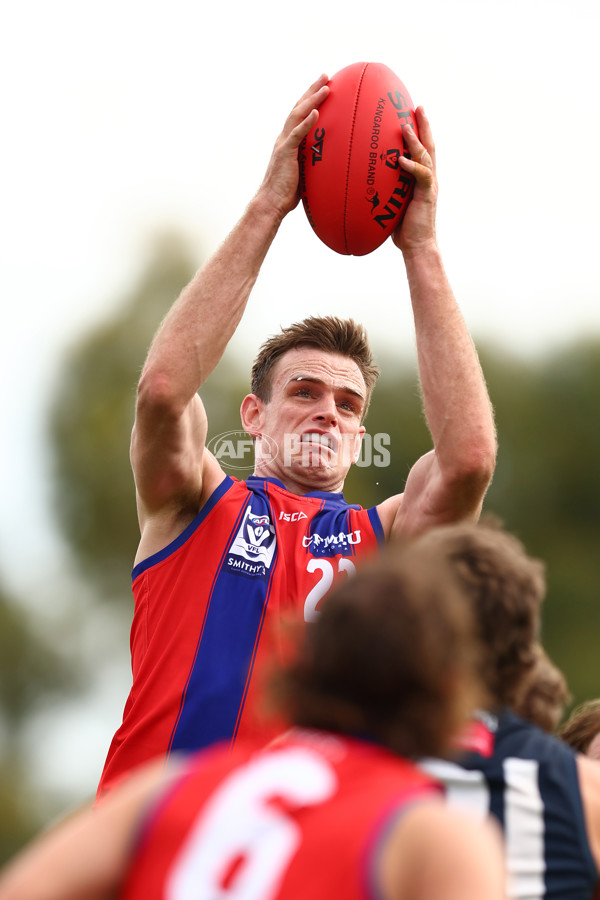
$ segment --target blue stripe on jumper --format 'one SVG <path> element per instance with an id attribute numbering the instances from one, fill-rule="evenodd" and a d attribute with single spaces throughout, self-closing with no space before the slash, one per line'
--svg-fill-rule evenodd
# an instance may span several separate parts
<path id="1" fill-rule="evenodd" d="M 261 548 L 256 534 L 261 525 L 251 524 L 256 520 L 271 523 L 272 512 L 264 490 L 253 486 L 253 492 L 244 501 L 228 539 L 211 591 L 193 665 L 183 694 L 179 717 L 173 733 L 170 750 L 187 750 L 205 747 L 219 740 L 232 740 L 245 698 L 245 687 L 259 636 L 277 562 L 277 551 L 274 534 L 267 536 L 271 552 L 266 565 L 256 564 L 243 558 L 243 547 L 247 545 L 250 553 L 254 550 L 253 541 Z"/>

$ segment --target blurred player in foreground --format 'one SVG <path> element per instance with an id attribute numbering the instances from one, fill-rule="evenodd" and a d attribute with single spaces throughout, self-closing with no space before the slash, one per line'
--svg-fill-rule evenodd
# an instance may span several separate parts
<path id="1" fill-rule="evenodd" d="M 277 696 L 287 707 L 296 726 L 264 748 L 239 741 L 232 750 L 222 744 L 180 761 L 160 762 L 131 775 L 99 805 L 74 817 L 30 847 L 0 876 L 0 900 L 75 900 L 118 895 L 126 900 L 243 898 L 247 900 L 370 900 L 502 900 L 504 879 L 501 842 L 494 828 L 446 805 L 439 785 L 407 758 L 441 752 L 475 700 L 475 647 L 468 608 L 442 565 L 433 567 L 427 553 L 399 562 L 390 558 L 346 581 L 327 599 L 320 619 L 304 633 L 293 662 L 274 681 Z"/>
<path id="2" fill-rule="evenodd" d="M 551 664 L 539 644 L 541 605 L 546 591 L 543 564 L 528 557 L 519 540 L 493 527 L 458 525 L 432 530 L 415 544 L 437 553 L 438 562 L 451 565 L 470 604 L 483 649 L 480 673 L 490 701 L 460 737 L 460 754 L 447 761 L 426 761 L 425 769 L 441 778 L 447 786 L 449 802 L 477 811 L 483 818 L 490 812 L 504 830 L 510 897 L 532 900 L 559 898 L 566 900 L 587 900 L 598 895 L 598 869 L 600 861 L 600 767 L 540 728 L 553 730 L 562 712 L 562 706 L 568 695 L 564 678 Z M 533 722 L 516 715 L 516 711 L 531 717 Z"/>

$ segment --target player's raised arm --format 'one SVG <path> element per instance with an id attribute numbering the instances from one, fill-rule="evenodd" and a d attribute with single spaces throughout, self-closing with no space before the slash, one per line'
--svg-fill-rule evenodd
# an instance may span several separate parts
<path id="1" fill-rule="evenodd" d="M 207 426 L 205 413 L 197 391 L 219 361 L 240 320 L 266 254 L 284 217 L 298 202 L 298 146 L 318 116 L 318 107 L 328 94 L 327 77 L 322 75 L 307 91 L 292 110 L 276 143 L 262 184 L 240 220 L 223 244 L 184 289 L 165 318 L 153 341 L 139 382 L 136 419 L 132 440 L 132 458 L 138 494 L 138 505 L 142 529 L 147 518 L 170 509 L 179 517 L 183 509 L 198 510 L 206 494 L 205 476 L 212 482 L 222 474 L 210 454 L 204 453 Z"/>
<path id="2" fill-rule="evenodd" d="M 409 126 L 404 129 L 404 137 L 412 159 L 402 158 L 401 165 L 415 177 L 414 195 L 402 224 L 392 238 L 403 253 L 409 285 L 415 323 L 419 371 L 426 419 L 433 439 L 434 450 L 417 461 L 409 475 L 402 501 L 396 514 L 393 529 L 404 533 L 420 531 L 429 526 L 466 518 L 477 518 L 495 466 L 496 440 L 493 413 L 477 353 L 447 279 L 436 238 L 435 223 L 437 192 L 434 145 L 429 123 L 422 108 L 416 110 L 420 140 Z"/>

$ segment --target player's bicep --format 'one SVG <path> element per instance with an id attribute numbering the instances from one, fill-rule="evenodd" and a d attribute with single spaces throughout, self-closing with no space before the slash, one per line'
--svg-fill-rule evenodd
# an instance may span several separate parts
<path id="1" fill-rule="evenodd" d="M 131 459 L 138 496 L 141 503 L 148 511 L 157 511 L 185 497 L 200 497 L 202 490 L 203 462 L 207 431 L 207 419 L 204 407 L 198 394 L 194 396 L 181 413 L 169 408 L 152 407 L 138 402 L 131 442 Z"/>
<path id="2" fill-rule="evenodd" d="M 402 501 L 398 508 L 392 528 L 392 536 L 397 537 L 420 533 L 428 528 L 466 519 L 477 520 L 481 512 L 482 498 L 481 492 L 472 490 L 470 483 L 458 474 L 454 475 L 441 469 L 435 452 L 433 449 L 421 457 L 413 466 L 408 476 Z"/>

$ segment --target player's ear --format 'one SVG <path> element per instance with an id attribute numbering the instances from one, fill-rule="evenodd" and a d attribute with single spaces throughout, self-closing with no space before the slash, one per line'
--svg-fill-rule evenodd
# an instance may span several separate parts
<path id="1" fill-rule="evenodd" d="M 255 437 L 260 436 L 263 425 L 264 417 L 264 403 L 256 394 L 247 394 L 242 401 L 240 412 L 242 425 L 245 431 L 252 436 Z"/>
<path id="2" fill-rule="evenodd" d="M 357 434 L 354 439 L 354 444 L 352 458 L 352 464 L 355 464 L 359 458 L 361 449 L 363 436 L 366 432 L 366 427 L 361 425 Z"/>

